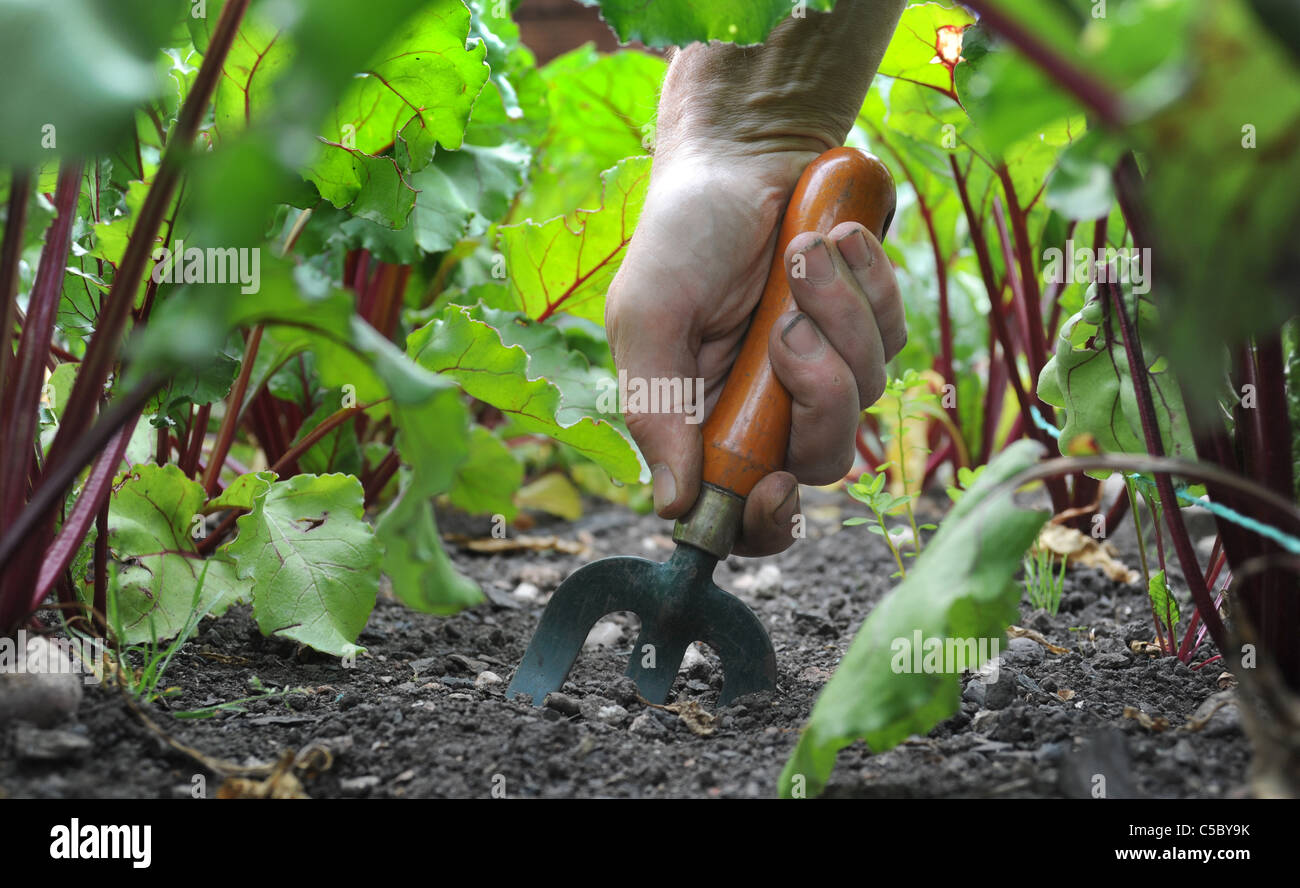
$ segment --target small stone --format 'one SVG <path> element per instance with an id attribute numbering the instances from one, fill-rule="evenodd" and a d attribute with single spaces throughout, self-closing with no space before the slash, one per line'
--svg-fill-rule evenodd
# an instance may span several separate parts
<path id="1" fill-rule="evenodd" d="M 619 625 L 611 621 L 599 621 L 592 628 L 584 642 L 584 649 L 590 649 L 604 647 L 612 647 L 619 643 L 622 637 L 623 631 Z"/>
<path id="2" fill-rule="evenodd" d="M 458 667 L 458 670 L 464 673 L 475 675 L 487 670 L 487 664 L 483 661 L 460 654 L 452 654 L 447 657 L 450 664 Z"/>
<path id="3" fill-rule="evenodd" d="M 1131 657 L 1125 654 L 1116 652 L 1110 652 L 1106 653 L 1101 653 L 1095 656 L 1092 661 L 1092 665 L 1097 668 L 1108 669 L 1120 669 L 1127 668 L 1131 665 L 1132 661 Z"/>
<path id="4" fill-rule="evenodd" d="M 20 724 L 16 727 L 13 744 L 15 756 L 20 759 L 35 761 L 58 761 L 83 756 L 93 748 L 93 743 L 83 735 L 63 730 L 42 730 L 26 724 Z"/>
<path id="5" fill-rule="evenodd" d="M 706 675 L 710 670 L 710 665 L 706 657 L 700 652 L 696 643 L 692 643 L 686 648 L 679 671 L 684 671 L 688 674 L 693 675 L 699 673 Z"/>
<path id="6" fill-rule="evenodd" d="M 977 704 L 978 706 L 983 707 L 986 700 L 986 688 L 985 683 L 977 679 L 972 679 L 963 690 L 961 697 L 963 701 Z"/>
<path id="7" fill-rule="evenodd" d="M 990 710 L 1001 710 L 1010 705 L 1016 699 L 1017 683 L 1015 674 L 1009 670 L 1002 670 L 996 682 L 986 686 L 985 701 L 984 705 Z"/>
<path id="8" fill-rule="evenodd" d="M 340 791 L 345 795 L 355 797 L 365 796 L 373 789 L 380 785 L 382 779 L 374 774 L 353 778 L 345 778 L 340 781 Z"/>
<path id="9" fill-rule="evenodd" d="M 511 593 L 511 597 L 515 600 L 521 603 L 528 604 L 536 603 L 541 596 L 541 591 L 538 586 L 531 582 L 520 582 Z"/>
<path id="10" fill-rule="evenodd" d="M 1032 613 L 1027 622 L 1029 627 L 1034 629 L 1042 633 L 1047 633 L 1053 630 L 1053 616 L 1046 610 L 1041 608 Z"/>
<path id="11" fill-rule="evenodd" d="M 1058 690 L 1058 683 L 1050 676 L 1046 676 L 1040 681 L 1040 686 L 1045 692 L 1054 693 Z"/>
<path id="12" fill-rule="evenodd" d="M 583 697 L 579 703 L 579 710 L 583 718 L 589 721 L 598 721 L 598 711 L 603 707 L 613 705 L 612 701 L 602 696 L 593 694 Z"/>
<path id="13" fill-rule="evenodd" d="M 646 711 L 634 718 L 629 729 L 631 733 L 646 737 L 661 737 L 666 735 L 667 731 L 661 722 L 652 715 L 650 711 Z"/>
<path id="14" fill-rule="evenodd" d="M 599 708 L 596 713 L 596 720 L 600 722 L 614 726 L 620 726 L 628 719 L 629 715 L 628 711 L 622 706 L 615 704 L 609 704 Z"/>
<path id="15" fill-rule="evenodd" d="M 756 598 L 769 599 L 775 598 L 782 591 L 781 573 L 780 568 L 772 564 L 765 564 L 755 572 L 742 574 L 732 582 L 732 588 L 738 591 L 752 593 Z"/>
<path id="16" fill-rule="evenodd" d="M 580 704 L 571 697 L 559 692 L 552 692 L 546 696 L 543 704 L 546 709 L 555 711 L 564 716 L 573 717 L 578 715 L 580 711 Z"/>
<path id="17" fill-rule="evenodd" d="M 498 686 L 503 683 L 503 679 L 495 673 L 490 671 L 483 671 L 474 679 L 474 687 L 478 690 L 484 690 Z"/>
<path id="18" fill-rule="evenodd" d="M 1190 742 L 1185 738 L 1178 741 L 1174 746 L 1172 753 L 1174 760 L 1181 765 L 1190 765 L 1195 763 L 1198 759 L 1197 753 Z"/>
<path id="19" fill-rule="evenodd" d="M 59 647 L 41 636 L 27 638 L 21 672 L 13 647 L 0 647 L 0 725 L 21 720 L 43 727 L 50 727 L 66 719 L 76 711 L 82 699 L 84 676 L 72 670 L 77 666 Z M 12 640 L 0 639 L 0 645 L 11 646 Z M 20 642 L 25 634 L 19 633 Z"/>
<path id="20" fill-rule="evenodd" d="M 804 668 L 797 677 L 799 681 L 817 685 L 825 684 L 830 678 L 830 672 L 823 668 L 815 665 L 811 665 Z"/>
<path id="21" fill-rule="evenodd" d="M 1004 662 L 1014 665 L 1025 666 L 1040 662 L 1045 658 L 1044 648 L 1038 643 L 1029 638 L 1019 637 L 1010 639 L 1003 655 Z"/>

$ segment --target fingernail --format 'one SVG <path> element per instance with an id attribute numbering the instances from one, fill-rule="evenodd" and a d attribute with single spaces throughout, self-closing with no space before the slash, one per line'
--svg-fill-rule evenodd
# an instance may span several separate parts
<path id="1" fill-rule="evenodd" d="M 835 275 L 834 263 L 830 254 L 829 248 L 823 239 L 819 238 L 810 246 L 799 252 L 804 259 L 806 278 L 811 282 L 817 284 L 827 283 L 834 279 Z"/>
<path id="2" fill-rule="evenodd" d="M 862 230 L 856 229 L 838 240 L 836 245 L 844 259 L 853 268 L 870 268 L 874 261 L 874 255 Z"/>
<path id="3" fill-rule="evenodd" d="M 661 512 L 670 506 L 675 500 L 677 496 L 676 480 L 670 468 L 665 464 L 655 464 L 652 469 L 653 491 L 653 499 L 656 512 Z"/>
<path id="4" fill-rule="evenodd" d="M 825 346 L 825 342 L 820 332 L 805 314 L 799 312 L 787 325 L 781 334 L 782 342 L 798 357 L 807 359 L 819 355 Z"/>

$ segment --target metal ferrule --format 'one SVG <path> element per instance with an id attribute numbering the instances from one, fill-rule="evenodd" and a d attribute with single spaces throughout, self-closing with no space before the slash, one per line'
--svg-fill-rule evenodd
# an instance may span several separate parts
<path id="1" fill-rule="evenodd" d="M 699 496 L 691 510 L 675 523 L 672 540 L 679 543 L 686 543 L 702 550 L 721 560 L 729 555 L 741 529 L 745 499 L 729 491 L 708 483 L 704 483 Z"/>

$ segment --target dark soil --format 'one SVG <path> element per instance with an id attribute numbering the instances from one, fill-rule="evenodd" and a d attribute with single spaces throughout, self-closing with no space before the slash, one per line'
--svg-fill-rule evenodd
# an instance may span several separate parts
<path id="1" fill-rule="evenodd" d="M 643 705 L 622 673 L 636 635 L 635 619 L 618 616 L 613 647 L 583 653 L 556 709 L 509 702 L 484 671 L 508 681 L 541 615 L 541 602 L 522 603 L 511 593 L 530 582 L 545 595 L 586 558 L 548 550 L 482 556 L 455 551 L 457 565 L 489 590 L 492 601 L 448 619 L 422 615 L 382 596 L 360 641 L 367 649 L 352 669 L 284 640 L 261 636 L 245 607 L 205 624 L 176 657 L 162 684 L 180 688 L 167 704 L 175 712 L 249 697 L 257 686 L 290 691 L 205 720 L 175 719 L 158 703 L 148 709 L 160 730 L 206 755 L 242 765 L 275 763 L 284 752 L 321 744 L 333 752 L 332 766 L 300 770 L 304 791 L 312 796 L 490 797 L 494 790 L 512 797 L 766 797 L 775 795 L 778 777 L 816 698 L 872 606 L 894 585 L 892 560 L 879 537 L 839 524 L 854 506 L 842 497 L 807 491 L 808 538 L 771 560 L 731 559 L 717 568 L 716 583 L 743 598 L 769 627 L 778 657 L 779 689 L 716 709 L 722 671 L 710 653 L 678 676 L 677 699 L 694 699 L 717 716 L 712 736 L 696 736 L 679 716 Z M 1131 640 L 1151 641 L 1153 632 L 1143 590 L 1116 584 L 1091 568 L 1071 570 L 1059 616 L 1022 606 L 1022 623 L 1069 651 L 1059 656 L 1022 637 L 1005 648 L 997 684 L 966 676 L 961 710 L 929 733 L 876 756 L 859 743 L 841 753 L 827 795 L 875 797 L 1079 797 L 1093 792 L 1095 774 L 1105 773 L 1109 797 L 1218 797 L 1244 794 L 1250 752 L 1235 705 L 1223 707 L 1198 731 L 1183 727 L 1219 691 L 1217 663 L 1195 672 L 1174 660 L 1132 653 Z M 221 777 L 163 741 L 127 708 L 117 690 L 88 687 L 75 721 L 61 727 L 91 741 L 58 761 L 32 761 L 18 725 L 0 726 L 0 797 L 191 797 L 199 785 L 212 796 Z M 671 551 L 668 523 L 606 507 L 576 523 L 540 529 L 571 540 L 588 533 L 594 557 L 630 553 L 663 560 Z M 776 588 L 752 588 L 759 569 L 768 563 L 780 568 Z M 1136 566 L 1130 522 L 1116 540 L 1129 566 Z M 1172 726 L 1163 732 L 1124 715 L 1127 706 Z"/>

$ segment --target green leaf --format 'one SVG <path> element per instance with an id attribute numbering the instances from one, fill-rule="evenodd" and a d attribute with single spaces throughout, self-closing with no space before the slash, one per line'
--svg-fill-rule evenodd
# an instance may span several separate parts
<path id="1" fill-rule="evenodd" d="M 550 110 L 545 134 L 538 145 L 528 186 L 521 192 L 508 221 L 518 222 L 528 218 L 539 221 L 572 213 L 575 207 L 599 206 L 602 186 L 600 174 L 630 155 L 644 154 L 653 149 L 654 119 L 660 84 L 667 68 L 662 59 L 639 52 L 599 53 L 589 44 L 549 62 L 538 75 L 545 83 Z"/>
<path id="2" fill-rule="evenodd" d="M 1165 571 L 1161 570 L 1154 573 L 1149 577 L 1148 593 L 1154 613 L 1157 618 L 1171 633 L 1180 620 L 1179 606 L 1166 581 Z"/>
<path id="3" fill-rule="evenodd" d="M 515 495 L 515 502 L 521 508 L 545 511 L 569 521 L 575 521 L 581 517 L 583 509 L 579 492 L 565 475 L 555 472 L 550 472 L 519 489 Z"/>
<path id="4" fill-rule="evenodd" d="M 600 6 L 602 17 L 613 29 L 623 43 L 639 41 L 653 47 L 682 46 L 690 43 L 717 40 L 741 44 L 762 43 L 774 27 L 790 15 L 795 7 L 789 0 L 715 0 L 705 3 L 685 0 L 581 0 L 587 6 Z M 807 0 L 799 9 L 804 16 L 808 10 L 823 12 L 833 9 L 835 0 Z"/>
<path id="5" fill-rule="evenodd" d="M 856 516 L 846 519 L 842 522 L 843 526 L 858 526 L 869 523 L 872 519 L 861 516 Z"/>
<path id="6" fill-rule="evenodd" d="M 640 478 L 639 457 L 618 428 L 597 412 L 581 407 L 591 396 L 590 391 L 572 394 L 532 365 L 533 358 L 521 346 L 505 344 L 508 334 L 475 317 L 473 310 L 452 304 L 440 318 L 413 332 L 407 342 L 408 353 L 423 367 L 456 380 L 467 393 L 500 409 L 520 433 L 542 433 L 569 445 L 607 470 L 615 479 L 630 483 Z"/>
<path id="7" fill-rule="evenodd" d="M 577 209 L 573 221 L 560 216 L 540 225 L 528 221 L 501 228 L 501 240 L 510 287 L 522 310 L 530 317 L 545 320 L 560 310 L 603 324 L 605 294 L 623 258 L 645 200 L 651 164 L 650 157 L 630 157 L 602 174 L 603 190 L 601 205 L 595 210 Z"/>
<path id="8" fill-rule="evenodd" d="M 920 3 L 906 8 L 878 69 L 879 74 L 900 79 L 956 96 L 953 73 L 961 56 L 962 31 L 975 23 L 975 18 L 962 7 L 949 8 L 935 3 Z"/>
<path id="9" fill-rule="evenodd" d="M 897 640 L 936 639 L 1002 639 L 1005 627 L 1016 618 L 1019 591 L 1012 581 L 1023 555 L 1049 515 L 1016 507 L 1007 494 L 985 503 L 989 490 L 1037 461 L 1043 448 L 1032 442 L 1020 441 L 1003 451 L 989 467 L 972 490 L 954 507 L 902 583 L 879 603 L 860 629 L 838 669 L 821 694 L 780 780 L 781 794 L 790 797 L 798 776 L 810 795 L 822 791 L 839 750 L 861 737 L 874 753 L 889 749 L 912 734 L 923 734 L 959 707 L 959 671 L 910 671 L 910 660 L 899 666 Z M 967 660 L 955 666 L 974 669 L 980 664 Z"/>
<path id="10" fill-rule="evenodd" d="M 245 474 L 238 477 L 217 496 L 208 501 L 202 511 L 207 514 L 224 509 L 236 508 L 246 510 L 252 510 L 257 500 L 263 497 L 277 479 L 276 473 L 268 471 L 260 471 Z"/>
<path id="11" fill-rule="evenodd" d="M 338 103 L 323 129 L 324 151 L 307 176 L 336 207 L 364 207 L 373 221 L 393 221 L 392 228 L 404 225 L 405 215 L 397 219 L 394 210 L 407 201 L 399 194 L 406 185 L 401 179 L 401 169 L 419 171 L 431 161 L 437 144 L 452 150 L 460 147 L 472 105 L 488 76 L 485 44 L 477 42 L 467 48 L 471 14 L 460 0 L 438 0 L 406 24 L 356 79 Z M 390 159 L 384 166 L 377 155 L 400 148 L 401 168 Z"/>
<path id="12" fill-rule="evenodd" d="M 1103 453 L 1147 453 L 1129 364 L 1117 326 L 1111 336 L 1098 326 L 1102 318 L 1102 303 L 1091 286 L 1092 295 L 1085 307 L 1062 324 L 1055 353 L 1044 367 L 1039 379 L 1038 394 L 1046 403 L 1066 409 L 1066 422 L 1058 441 L 1062 453 L 1068 453 L 1071 441 L 1082 435 L 1091 435 Z M 1196 459 L 1196 453 L 1179 386 L 1158 355 L 1151 354 L 1159 321 L 1153 303 L 1127 292 L 1125 301 L 1131 317 L 1135 300 L 1138 306 L 1137 329 L 1146 352 L 1144 356 L 1164 450 L 1168 456 Z M 1097 472 L 1096 477 L 1107 477 L 1110 472 Z"/>
<path id="13" fill-rule="evenodd" d="M 253 614 L 263 634 L 289 637 L 324 652 L 342 656 L 357 650 L 354 642 L 373 609 L 378 589 L 380 548 L 369 525 L 364 520 L 363 490 L 357 478 L 341 475 L 302 475 L 275 483 L 255 503 L 252 512 L 238 518 L 238 537 L 220 550 L 234 560 L 239 578 L 253 581 Z"/>
<path id="14" fill-rule="evenodd" d="M 410 471 L 401 471 L 400 493 L 376 523 L 375 535 L 383 550 L 383 573 L 391 579 L 394 594 L 408 606 L 423 612 L 446 615 L 480 603 L 485 600 L 476 583 L 458 572 L 444 550 L 439 536 L 432 502 L 412 488 Z"/>
<path id="15" fill-rule="evenodd" d="M 206 496 L 200 484 L 187 478 L 174 464 L 162 467 L 142 463 L 119 481 L 109 501 L 109 545 L 115 559 L 125 564 L 121 567 L 115 608 L 124 634 L 121 643 L 133 643 L 170 638 L 182 630 L 190 616 L 194 590 L 204 562 L 197 552 L 191 533 Z M 238 581 L 232 562 L 222 554 L 208 559 L 208 570 L 199 607 L 216 616 L 234 600 L 247 592 L 249 584 Z"/>
<path id="16" fill-rule="evenodd" d="M 476 425 L 469 430 L 469 456 L 457 470 L 455 481 L 448 494 L 448 499 L 454 506 L 472 514 L 502 514 L 507 521 L 513 520 L 517 509 L 512 498 L 523 480 L 523 468 L 507 446 L 488 429 Z"/>

